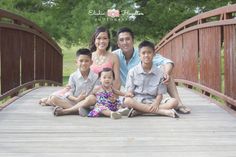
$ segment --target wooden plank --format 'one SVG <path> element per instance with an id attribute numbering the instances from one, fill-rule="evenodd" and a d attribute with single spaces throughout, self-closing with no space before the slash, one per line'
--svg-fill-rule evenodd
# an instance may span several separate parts
<path id="1" fill-rule="evenodd" d="M 171 52 L 172 52 L 171 47 L 171 43 L 166 44 L 162 49 L 159 49 L 161 50 L 157 52 L 159 53 L 165 57 L 167 58 L 171 58 L 172 57 Z"/>
<path id="2" fill-rule="evenodd" d="M 235 99 L 236 99 L 236 86 L 235 82 L 236 78 L 236 53 L 235 55 L 236 50 L 236 46 L 235 41 L 236 43 L 235 34 L 235 25 L 231 25 L 233 26 L 224 26 L 224 65 L 224 79 L 225 77 L 224 84 L 224 88 L 225 94 Z"/>
<path id="3" fill-rule="evenodd" d="M 45 79 L 48 80 L 53 80 L 54 71 L 53 67 L 56 61 L 56 57 L 55 59 L 53 53 L 53 48 L 48 44 L 45 43 L 45 56 L 48 56 L 46 57 L 45 58 Z"/>
<path id="4" fill-rule="evenodd" d="M 34 55 L 34 35 L 26 32 L 21 32 L 22 37 L 21 44 L 22 53 L 21 54 L 21 77 L 22 75 L 21 82 L 23 84 L 34 80 L 34 69 L 35 71 L 34 62 L 35 64 Z"/>
<path id="5" fill-rule="evenodd" d="M 208 28 L 200 29 L 199 32 L 199 49 L 200 69 L 200 83 L 212 89 L 214 89 L 220 92 L 221 90 L 221 79 L 220 66 L 221 38 L 221 27 L 215 27 L 213 28 Z"/>
<path id="6" fill-rule="evenodd" d="M 20 31 L 9 29 L 2 28 L 1 31 L 1 75 L 1 90 L 2 94 L 6 92 L 11 89 L 20 85 L 20 64 L 21 46 L 20 44 L 21 40 L 21 36 Z"/>
<path id="7" fill-rule="evenodd" d="M 40 37 L 35 36 L 35 78 L 36 80 L 45 79 L 45 57 L 46 59 L 45 50 L 45 41 L 44 43 L 43 39 L 39 38 Z"/>
<path id="8" fill-rule="evenodd" d="M 52 107 L 43 107 L 37 104 L 40 98 L 48 95 L 62 87 L 44 87 L 35 90 L 27 94 L 0 112 L 0 156 L 8 157 L 35 156 L 46 156 L 50 157 L 71 156 L 99 156 L 103 157 L 109 156 L 120 157 L 124 156 L 135 157 L 149 156 L 182 157 L 188 156 L 195 157 L 224 157 L 235 156 L 236 152 L 236 122 L 235 124 L 236 117 L 229 114 L 224 110 L 209 100 L 185 88 L 178 88 L 181 97 L 184 103 L 192 109 L 192 113 L 188 115 L 181 115 L 181 119 L 175 119 L 167 117 L 155 116 L 141 116 L 132 118 L 122 117 L 122 119 L 114 120 L 105 117 L 97 118 L 86 118 L 75 115 L 56 117 L 52 115 Z"/>
<path id="9" fill-rule="evenodd" d="M 183 35 L 179 36 L 175 38 L 171 41 L 171 56 L 172 58 L 170 59 L 173 59 L 174 63 L 178 63 L 178 66 L 175 66 L 175 69 L 173 71 L 174 78 L 183 78 L 184 76 L 183 71 L 183 67 L 185 66 L 183 62 L 183 54 L 184 56 L 183 49 L 183 36 L 181 36 Z"/>
<path id="10" fill-rule="evenodd" d="M 198 31 L 196 30 L 194 31 L 193 31 L 183 34 L 183 49 L 182 62 L 183 62 L 182 66 L 175 66 L 178 67 L 183 71 L 182 74 L 183 76 L 184 74 L 184 79 L 187 80 L 195 82 L 198 82 L 198 51 Z M 186 66 L 189 68 L 182 68 Z"/>

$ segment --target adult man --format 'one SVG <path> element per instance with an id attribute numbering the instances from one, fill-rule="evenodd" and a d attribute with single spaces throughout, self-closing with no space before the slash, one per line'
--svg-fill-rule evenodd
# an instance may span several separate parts
<path id="1" fill-rule="evenodd" d="M 138 64 L 140 61 L 138 51 L 139 50 L 134 48 L 134 34 L 131 29 L 127 28 L 128 27 L 123 27 L 117 31 L 117 42 L 119 48 L 121 48 L 116 50 L 112 53 L 114 53 L 118 56 L 120 63 L 120 78 L 123 86 L 124 86 L 126 82 L 126 78 L 129 70 Z M 178 103 L 178 107 L 175 109 L 180 113 L 187 114 L 191 112 L 191 110 L 185 106 L 183 104 L 179 96 L 176 86 L 172 77 L 170 76 L 172 71 L 174 67 L 174 63 L 170 60 L 161 56 L 160 54 L 156 54 L 156 55 L 153 60 L 154 65 L 159 66 L 164 65 L 165 77 L 164 83 L 168 84 L 167 85 L 167 90 L 170 96 L 177 99 Z"/>

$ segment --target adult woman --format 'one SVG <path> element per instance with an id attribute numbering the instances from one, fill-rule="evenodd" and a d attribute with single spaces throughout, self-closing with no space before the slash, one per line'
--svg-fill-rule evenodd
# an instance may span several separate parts
<path id="1" fill-rule="evenodd" d="M 90 49 L 93 53 L 92 52 L 92 57 L 93 63 L 91 67 L 90 67 L 92 71 L 98 74 L 104 68 L 111 68 L 114 72 L 115 73 L 114 88 L 119 89 L 121 84 L 120 84 L 119 61 L 117 56 L 109 51 L 110 45 L 110 34 L 108 30 L 104 27 L 98 27 L 92 37 L 90 45 Z"/>

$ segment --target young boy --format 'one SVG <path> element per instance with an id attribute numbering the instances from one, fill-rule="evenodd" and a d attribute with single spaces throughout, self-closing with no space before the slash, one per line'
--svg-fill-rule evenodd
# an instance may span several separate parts
<path id="1" fill-rule="evenodd" d="M 171 98 L 166 102 L 162 104 L 161 103 L 163 96 L 162 94 L 166 93 L 167 90 L 165 85 L 163 83 L 164 74 L 162 69 L 155 66 L 152 61 L 155 54 L 155 49 L 154 44 L 148 41 L 144 41 L 139 44 L 139 55 L 142 62 L 131 69 L 128 73 L 126 84 L 126 89 L 129 94 L 134 96 L 133 98 L 129 97 L 125 97 L 124 104 L 131 108 L 128 117 L 132 117 L 137 115 L 139 113 L 149 113 L 168 116 L 170 117 L 177 118 L 180 116 L 175 112 L 174 108 L 178 106 L 178 102 L 175 98 Z"/>
<path id="2" fill-rule="evenodd" d="M 85 98 L 92 90 L 97 80 L 97 74 L 93 73 L 90 69 L 91 64 L 92 66 L 92 55 L 90 51 L 91 50 L 86 49 L 82 48 L 84 49 L 79 49 L 76 53 L 76 61 L 77 69 L 75 72 L 70 75 L 69 80 L 67 87 L 49 97 L 46 101 L 43 99 L 39 102 L 55 106 L 59 106 L 58 107 L 54 109 L 56 110 L 60 108 L 69 108 L 73 106 Z"/>

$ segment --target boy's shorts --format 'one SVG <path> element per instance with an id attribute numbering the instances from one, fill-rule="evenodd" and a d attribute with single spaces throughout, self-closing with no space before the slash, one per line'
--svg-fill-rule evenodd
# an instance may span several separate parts
<path id="1" fill-rule="evenodd" d="M 155 99 L 147 98 L 133 97 L 133 99 L 144 104 L 152 104 L 153 103 Z M 165 103 L 171 99 L 172 98 L 168 98 L 168 97 L 164 99 L 162 99 L 160 104 L 161 104 Z"/>

